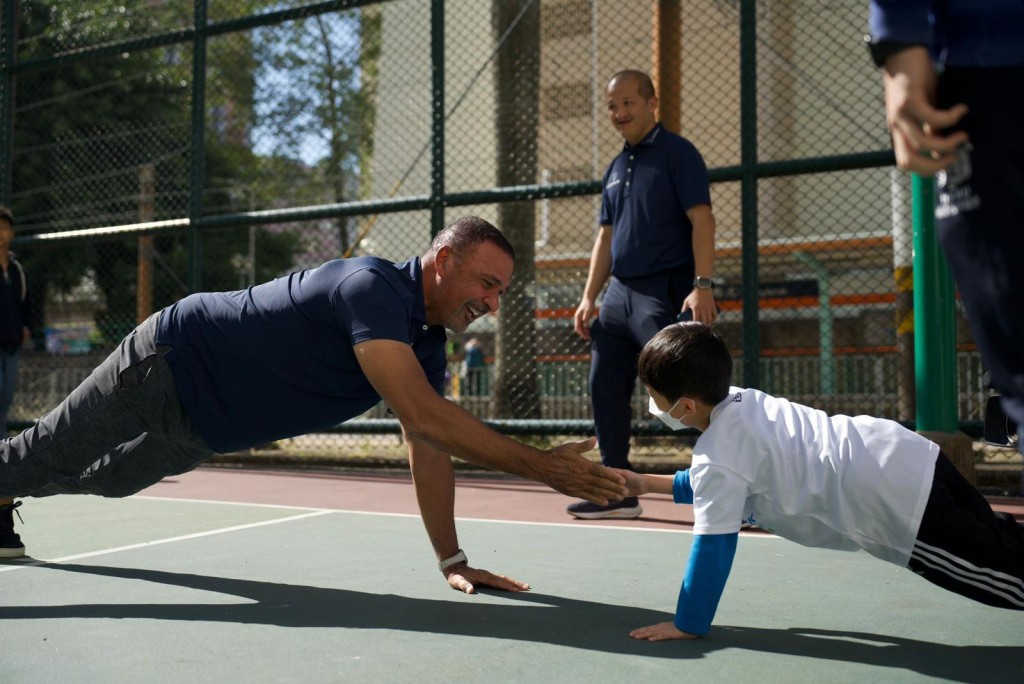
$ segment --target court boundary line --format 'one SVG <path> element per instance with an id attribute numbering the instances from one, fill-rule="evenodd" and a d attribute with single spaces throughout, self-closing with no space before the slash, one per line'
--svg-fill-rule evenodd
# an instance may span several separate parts
<path id="1" fill-rule="evenodd" d="M 284 510 L 305 511 L 303 514 L 239 525 L 104 549 L 52 559 L 18 562 L 18 559 L 10 559 L 9 563 L 0 564 L 0 573 L 49 564 L 56 564 L 146 547 L 201 538 L 209 536 L 338 513 L 354 515 L 422 519 L 420 514 L 367 511 L 347 509 L 332 509 L 246 502 L 152 496 L 137 496 L 132 498 L 150 501 L 169 501 L 177 503 L 244 506 Z M 658 533 L 693 534 L 692 529 L 672 529 L 636 526 L 612 525 L 590 525 L 575 523 L 563 523 L 463 517 L 456 517 L 455 522 L 483 523 L 564 528 L 579 530 L 604 530 Z M 777 535 L 762 532 L 750 533 L 741 531 L 739 536 L 780 539 Z"/>
<path id="2" fill-rule="evenodd" d="M 267 504 L 252 502 L 245 502 L 175 497 L 149 496 L 137 496 L 132 498 L 154 501 L 170 501 L 188 503 L 201 503 L 215 505 L 230 505 L 293 510 L 336 512 L 369 515 L 374 515 L 398 517 L 421 518 L 419 514 L 387 512 L 365 511 L 346 509 L 315 507 L 308 507 L 280 504 Z"/>
<path id="3" fill-rule="evenodd" d="M 314 509 L 309 512 L 294 516 L 250 523 L 161 539 L 99 550 L 52 559 L 42 560 L 34 560 L 18 564 L 17 559 L 11 559 L 16 563 L 0 565 L 0 573 L 19 569 L 67 562 L 114 553 L 175 542 L 201 538 L 214 535 L 271 525 L 326 515 L 336 511 L 328 509 Z"/>
<path id="4" fill-rule="evenodd" d="M 202 503 L 235 506 L 245 506 L 275 509 L 309 511 L 333 511 L 338 509 L 331 509 L 320 507 L 299 506 L 295 505 L 246 502 L 223 500 L 204 499 L 183 497 L 171 497 L 147 495 L 135 495 L 128 498 L 137 500 L 158 501 L 166 501 L 190 503 Z"/>
<path id="5" fill-rule="evenodd" d="M 597 524 L 593 525 L 577 522 L 558 523 L 554 522 L 513 520 L 466 517 L 455 516 L 456 522 L 479 522 L 518 525 L 531 525 L 580 529 L 611 529 L 629 531 L 658 532 L 693 534 L 693 530 L 689 528 L 672 529 L 653 527 Z M 308 510 L 325 511 L 358 515 L 369 515 L 423 519 L 419 514 L 356 510 L 339 508 L 335 509 L 315 508 L 277 504 L 263 504 L 259 503 L 186 498 L 182 497 L 136 496 L 137 499 L 174 501 L 179 502 L 249 506 L 295 510 Z M 739 535 L 779 539 L 778 535 L 766 531 L 748 532 L 741 530 Z"/>

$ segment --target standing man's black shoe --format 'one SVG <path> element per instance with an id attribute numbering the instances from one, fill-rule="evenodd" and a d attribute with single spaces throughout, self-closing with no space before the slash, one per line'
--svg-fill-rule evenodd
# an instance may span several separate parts
<path id="1" fill-rule="evenodd" d="M 574 517 L 582 519 L 631 519 L 639 517 L 642 513 L 642 508 L 639 504 L 637 497 L 628 497 L 620 501 L 603 506 L 586 501 L 581 501 L 567 506 L 567 512 Z"/>

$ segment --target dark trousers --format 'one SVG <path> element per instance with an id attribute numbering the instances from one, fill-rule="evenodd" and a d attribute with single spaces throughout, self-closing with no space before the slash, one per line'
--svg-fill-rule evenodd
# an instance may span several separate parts
<path id="1" fill-rule="evenodd" d="M 994 512 L 984 497 L 962 477 L 948 457 L 939 453 L 931 491 L 908 567 L 931 582 L 948 590 L 988 605 L 1024 611 L 1024 528 L 1009 515 Z"/>
<path id="2" fill-rule="evenodd" d="M 1006 413 L 1024 427 L 1024 139 L 1019 135 L 1007 135 L 1007 131 L 1018 130 L 1024 103 L 1024 67 L 997 69 L 948 69 L 939 80 L 938 100 L 940 108 L 963 102 L 971 109 L 961 123 L 971 138 L 970 146 L 952 167 L 938 177 L 937 232 L 966 311 L 972 334 L 995 388 L 1002 394 Z"/>
<path id="3" fill-rule="evenodd" d="M 636 380 L 638 356 L 644 345 L 660 330 L 676 320 L 684 300 L 692 289 L 694 271 L 691 265 L 682 269 L 641 278 L 625 279 L 612 278 L 602 300 L 599 316 L 591 327 L 592 361 L 590 384 L 594 422 L 603 464 L 611 467 L 631 469 L 629 461 L 629 443 L 633 416 L 631 402 Z"/>
<path id="4" fill-rule="evenodd" d="M 0 496 L 46 496 L 56 494 L 94 494 L 109 497 L 125 497 L 155 483 L 166 476 L 191 470 L 212 455 L 212 451 L 194 431 L 182 406 L 162 350 L 155 345 L 157 313 L 129 334 L 109 357 L 55 409 L 16 437 L 0 441 Z"/>

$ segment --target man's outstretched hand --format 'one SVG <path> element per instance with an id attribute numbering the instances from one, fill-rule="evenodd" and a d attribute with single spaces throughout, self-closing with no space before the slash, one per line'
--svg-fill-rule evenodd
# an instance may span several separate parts
<path id="1" fill-rule="evenodd" d="M 628 494 L 624 478 L 619 474 L 586 458 L 582 454 L 593 450 L 597 443 L 596 438 L 592 437 L 586 440 L 566 443 L 546 451 L 548 457 L 539 460 L 536 467 L 540 470 L 536 474 L 535 479 L 570 497 L 581 498 L 600 505 L 606 505 L 611 502 L 619 501 Z"/>

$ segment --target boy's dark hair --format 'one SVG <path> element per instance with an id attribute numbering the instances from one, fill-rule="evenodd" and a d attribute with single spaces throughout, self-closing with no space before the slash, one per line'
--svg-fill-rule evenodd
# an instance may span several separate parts
<path id="1" fill-rule="evenodd" d="M 471 250 L 481 243 L 489 242 L 494 244 L 505 252 L 514 262 L 515 258 L 514 247 L 496 227 L 484 219 L 474 216 L 465 216 L 455 220 L 444 228 L 432 241 L 430 252 L 436 254 L 441 247 L 448 246 L 457 257 Z"/>
<path id="2" fill-rule="evenodd" d="M 708 325 L 696 322 L 683 322 L 670 325 L 659 332 L 645 345 L 638 359 L 638 377 L 645 385 L 661 394 L 672 403 L 683 397 L 695 399 L 712 406 L 716 405 L 726 398 L 731 383 L 732 367 L 732 358 L 727 347 L 718 334 Z"/>
<path id="3" fill-rule="evenodd" d="M 13 213 L 10 208 L 5 205 L 0 204 L 0 219 L 6 220 L 13 228 L 14 222 L 14 217 Z"/>

